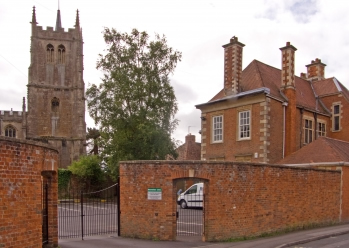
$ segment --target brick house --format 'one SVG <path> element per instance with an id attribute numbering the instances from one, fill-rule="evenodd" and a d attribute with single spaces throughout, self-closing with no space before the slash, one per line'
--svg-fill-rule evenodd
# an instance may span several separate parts
<path id="1" fill-rule="evenodd" d="M 201 160 L 218 160 L 245 161 L 267 163 L 274 163 L 298 150 L 322 136 L 349 141 L 349 129 L 344 127 L 349 121 L 349 115 L 345 115 L 349 110 L 349 92 L 335 77 L 325 78 L 325 65 L 320 59 L 316 59 L 307 66 L 307 73 L 301 73 L 300 77 L 294 75 L 295 59 L 296 48 L 288 42 L 285 47 L 280 48 L 282 62 L 280 70 L 256 60 L 255 59 L 242 71 L 242 57 L 244 44 L 238 41 L 238 37 L 233 37 L 228 44 L 224 45 L 224 82 L 223 89 L 219 92 L 207 103 L 196 105 L 196 108 L 201 110 L 201 130 L 202 134 L 201 147 Z"/>

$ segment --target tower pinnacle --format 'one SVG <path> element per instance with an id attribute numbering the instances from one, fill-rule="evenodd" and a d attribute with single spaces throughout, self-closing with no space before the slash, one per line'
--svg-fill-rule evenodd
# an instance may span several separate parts
<path id="1" fill-rule="evenodd" d="M 57 31 L 62 28 L 61 21 L 60 11 L 58 8 L 57 12 L 56 27 L 56 31 Z"/>
<path id="2" fill-rule="evenodd" d="M 36 17 L 35 6 L 33 6 L 32 20 L 31 24 L 36 25 L 37 24 L 36 19 Z"/>
<path id="3" fill-rule="evenodd" d="M 75 27 L 79 27 L 80 26 L 79 19 L 79 11 L 77 8 L 76 16 L 76 20 Z"/>

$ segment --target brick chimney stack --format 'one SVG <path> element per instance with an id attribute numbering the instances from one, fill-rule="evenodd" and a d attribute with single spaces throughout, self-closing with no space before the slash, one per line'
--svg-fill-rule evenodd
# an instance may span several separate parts
<path id="1" fill-rule="evenodd" d="M 287 42 L 285 47 L 280 48 L 282 55 L 282 61 L 281 84 L 281 89 L 288 100 L 286 109 L 285 114 L 285 154 L 283 155 L 287 156 L 296 151 L 297 147 L 296 140 L 295 138 L 297 133 L 296 112 L 297 114 L 296 99 L 295 70 L 295 52 L 297 49 L 288 42 Z"/>
<path id="2" fill-rule="evenodd" d="M 325 68 L 326 64 L 322 63 L 321 60 L 321 59 L 316 58 L 316 59 L 311 61 L 311 64 L 307 65 L 306 64 L 307 70 L 307 79 L 315 81 L 325 79 Z"/>
<path id="3" fill-rule="evenodd" d="M 185 156 L 184 160 L 200 160 L 201 154 L 201 145 L 195 143 L 195 135 L 192 135 L 190 132 L 185 138 L 185 150 L 184 152 Z"/>
<path id="4" fill-rule="evenodd" d="M 282 53 L 282 70 L 281 85 L 282 89 L 290 88 L 295 88 L 295 52 L 297 49 L 288 42 L 287 42 L 285 47 L 280 48 L 280 49 Z"/>
<path id="5" fill-rule="evenodd" d="M 245 45 L 239 42 L 237 37 L 233 36 L 230 40 L 230 43 L 223 45 L 224 51 L 224 87 L 225 95 L 231 95 L 239 93 L 239 88 L 242 76 L 242 58 L 243 48 Z"/>
<path id="6" fill-rule="evenodd" d="M 185 143 L 187 144 L 191 143 L 195 143 L 195 135 L 192 135 L 190 132 L 185 138 Z"/>

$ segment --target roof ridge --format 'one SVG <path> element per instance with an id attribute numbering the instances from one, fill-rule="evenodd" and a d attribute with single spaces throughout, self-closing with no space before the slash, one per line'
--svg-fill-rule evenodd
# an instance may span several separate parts
<path id="1" fill-rule="evenodd" d="M 256 59 L 254 59 L 251 63 L 255 61 L 269 67 L 277 70 L 282 71 L 282 69 L 269 65 Z M 305 81 L 309 82 L 309 80 L 308 80 L 296 75 L 295 73 L 294 76 Z"/>

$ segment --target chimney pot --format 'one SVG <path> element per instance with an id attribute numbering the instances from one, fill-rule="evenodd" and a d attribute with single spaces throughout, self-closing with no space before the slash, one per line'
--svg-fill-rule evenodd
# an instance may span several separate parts
<path id="1" fill-rule="evenodd" d="M 314 81 L 316 80 L 320 80 L 325 78 L 325 68 L 326 64 L 322 63 L 321 60 L 322 59 L 316 58 L 314 61 L 313 59 L 309 65 L 306 65 L 307 69 L 308 79 L 310 79 Z"/>

